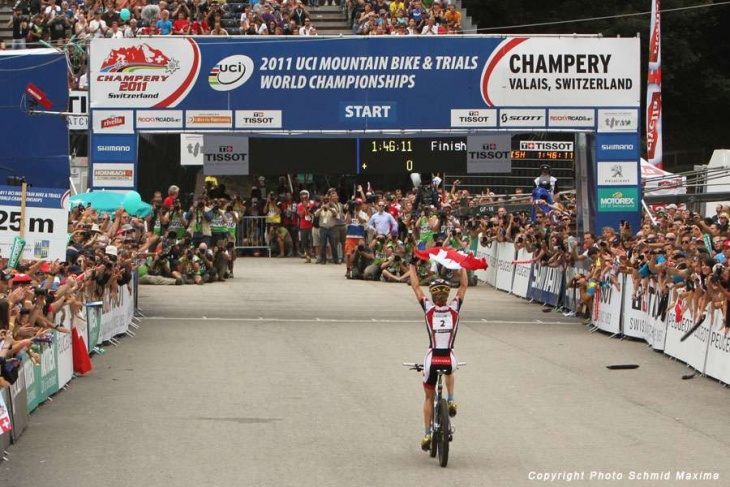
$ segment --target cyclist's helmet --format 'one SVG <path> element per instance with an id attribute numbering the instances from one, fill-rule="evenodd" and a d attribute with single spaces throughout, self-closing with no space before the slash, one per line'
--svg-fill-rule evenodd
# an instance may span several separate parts
<path id="1" fill-rule="evenodd" d="M 546 164 L 544 164 L 540 166 L 540 170 L 543 171 L 551 172 L 551 168 L 550 165 Z"/>
<path id="2" fill-rule="evenodd" d="M 451 289 L 451 287 L 448 282 L 442 279 L 437 279 L 432 281 L 429 287 L 429 290 L 432 295 L 443 294 L 447 294 L 447 296 Z"/>

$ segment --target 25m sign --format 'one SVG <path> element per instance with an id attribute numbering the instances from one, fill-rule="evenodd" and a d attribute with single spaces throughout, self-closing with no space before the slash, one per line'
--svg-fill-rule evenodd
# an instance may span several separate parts
<path id="1" fill-rule="evenodd" d="M 67 239 L 68 209 L 67 210 L 69 192 L 63 189 L 32 187 L 27 190 L 23 239 L 27 241 L 21 258 L 25 260 L 65 260 Z M 0 256 L 9 257 L 14 238 L 21 235 L 21 192 L 19 187 L 0 186 Z"/>

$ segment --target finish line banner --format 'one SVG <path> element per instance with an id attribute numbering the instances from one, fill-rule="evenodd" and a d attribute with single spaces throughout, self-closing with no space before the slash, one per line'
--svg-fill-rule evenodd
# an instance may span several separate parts
<path id="1" fill-rule="evenodd" d="M 134 121 L 136 130 L 204 129 L 211 130 L 328 130 L 549 128 L 553 123 L 547 107 L 582 107 L 573 114 L 563 109 L 554 126 L 585 128 L 587 107 L 612 107 L 635 108 L 640 106 L 640 46 L 638 38 L 460 36 L 425 38 L 328 38 L 322 37 L 262 40 L 245 38 L 184 38 L 92 39 L 90 51 L 90 108 L 116 112 L 114 120 Z M 435 88 L 459 86 L 447 96 L 433 96 Z M 516 108 L 497 114 L 493 107 L 531 107 L 527 109 Z M 98 133 L 119 127 L 102 127 Z"/>

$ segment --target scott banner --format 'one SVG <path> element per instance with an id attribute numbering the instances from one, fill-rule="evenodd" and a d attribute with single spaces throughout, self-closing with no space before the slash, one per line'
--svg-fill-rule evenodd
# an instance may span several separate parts
<path id="1" fill-rule="evenodd" d="M 586 116 L 561 109 L 552 119 L 546 107 L 640 107 L 640 38 L 458 36 L 450 37 L 325 38 L 272 39 L 266 42 L 249 38 L 183 38 L 92 39 L 90 49 L 90 108 L 105 109 L 105 119 L 114 121 L 94 127 L 94 133 L 118 133 L 132 122 L 138 130 L 304 130 L 451 129 L 549 127 L 578 127 L 585 124 Z M 540 107 L 544 109 L 514 109 L 497 114 L 493 107 Z M 448 96 L 433 96 L 434 89 L 452 87 Z"/>

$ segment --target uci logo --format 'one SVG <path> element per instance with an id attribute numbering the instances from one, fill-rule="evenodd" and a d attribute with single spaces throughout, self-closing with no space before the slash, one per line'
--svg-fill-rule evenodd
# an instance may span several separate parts
<path id="1" fill-rule="evenodd" d="M 251 76 L 254 70 L 254 64 L 252 59 L 244 55 L 234 55 L 223 59 L 216 64 L 211 70 L 209 76 L 209 83 L 212 88 L 217 91 L 231 91 L 243 85 Z"/>

